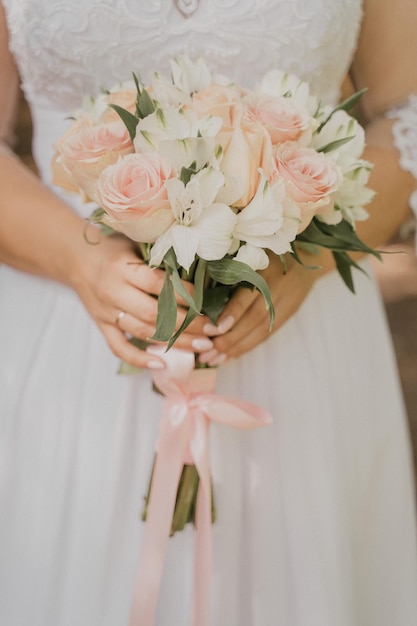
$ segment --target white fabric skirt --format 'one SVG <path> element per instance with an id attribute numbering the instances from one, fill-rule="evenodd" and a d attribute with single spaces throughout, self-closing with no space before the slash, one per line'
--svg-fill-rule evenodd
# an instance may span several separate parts
<path id="1" fill-rule="evenodd" d="M 371 277 L 356 275 L 357 294 L 352 296 L 335 272 L 320 280 L 299 311 L 283 328 L 251 353 L 221 368 L 217 391 L 257 403 L 273 413 L 273 424 L 255 431 L 239 432 L 221 425 L 212 425 L 211 457 L 219 521 L 214 525 L 213 626 L 415 626 L 417 622 L 417 583 L 414 506 L 409 440 L 394 359 L 379 295 Z M 9 626 L 127 626 L 143 527 L 139 517 L 148 482 L 162 400 L 152 392 L 148 372 L 126 378 L 117 374 L 118 363 L 75 295 L 62 285 L 22 274 L 4 266 L 0 268 L 0 623 Z M 170 540 L 158 611 L 157 626 L 187 625 L 191 601 L 194 531 L 191 527 Z"/>

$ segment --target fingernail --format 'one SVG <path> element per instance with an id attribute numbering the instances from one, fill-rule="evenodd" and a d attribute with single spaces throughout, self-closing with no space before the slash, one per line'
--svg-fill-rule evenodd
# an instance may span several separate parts
<path id="1" fill-rule="evenodd" d="M 213 348 L 213 342 L 208 338 L 197 338 L 199 339 L 194 339 L 191 344 L 193 349 L 197 351 L 205 351 L 209 350 Z"/>
<path id="2" fill-rule="evenodd" d="M 210 350 L 210 351 L 200 354 L 198 358 L 201 363 L 205 363 L 214 358 L 218 355 L 218 351 L 215 349 Z"/>
<path id="3" fill-rule="evenodd" d="M 226 361 L 227 357 L 228 356 L 224 353 L 222 353 L 220 354 L 214 358 L 209 360 L 208 363 L 208 365 L 213 366 L 218 366 L 222 364 Z"/>
<path id="4" fill-rule="evenodd" d="M 147 363 L 147 367 L 152 370 L 160 370 L 165 369 L 166 366 L 165 365 L 162 361 L 150 360 Z"/>
<path id="5" fill-rule="evenodd" d="M 216 335 L 223 334 L 230 330 L 234 324 L 235 320 L 234 316 L 228 315 L 220 322 L 217 326 L 209 323 L 204 325 L 203 330 L 206 334 L 211 335 Z"/>

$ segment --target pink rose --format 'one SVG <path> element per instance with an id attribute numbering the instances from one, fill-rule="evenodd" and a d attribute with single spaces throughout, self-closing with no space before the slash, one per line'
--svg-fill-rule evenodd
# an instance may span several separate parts
<path id="1" fill-rule="evenodd" d="M 325 154 L 316 152 L 314 149 L 301 147 L 296 142 L 287 142 L 276 148 L 272 161 L 273 166 L 270 181 L 273 182 L 280 177 L 284 179 L 287 195 L 301 207 L 301 224 L 298 230 L 299 233 L 307 227 L 314 215 L 327 212 L 333 208 L 333 199 L 332 195 L 339 187 L 342 181 L 342 175 L 338 167 L 331 158 Z"/>
<path id="2" fill-rule="evenodd" d="M 164 182 L 176 175 L 168 162 L 155 153 L 138 154 L 134 153 L 121 158 L 114 164 L 106 168 L 102 173 L 98 182 L 99 203 L 107 214 L 106 223 L 114 229 L 124 234 L 135 241 L 146 243 L 153 243 L 174 221 Z"/>
<path id="3" fill-rule="evenodd" d="M 216 84 L 212 84 L 207 87 L 193 94 L 192 107 L 199 117 L 208 115 L 221 117 L 225 126 L 229 128 L 232 124 L 232 115 L 231 110 L 235 104 L 240 100 L 240 92 L 235 88 Z"/>
<path id="4" fill-rule="evenodd" d="M 126 127 L 120 119 L 109 123 L 94 124 L 89 117 L 78 118 L 55 146 L 55 154 L 52 165 L 53 183 L 70 190 L 79 190 L 85 193 L 86 199 L 97 200 L 97 181 L 102 171 L 109 165 L 117 161 L 119 157 L 133 152 L 133 145 Z"/>
<path id="5" fill-rule="evenodd" d="M 245 207 L 254 196 L 260 181 L 260 176 L 259 168 L 262 168 L 268 175 L 271 161 L 272 151 L 271 141 L 267 132 L 261 125 L 244 120 L 242 116 L 242 107 L 237 104 L 232 106 L 230 110 L 231 126 L 222 129 L 217 138 L 223 150 L 223 154 L 221 162 L 221 170 L 225 177 L 225 186 L 218 196 L 218 200 L 239 208 Z"/>
<path id="6" fill-rule="evenodd" d="M 294 141 L 296 140 L 304 145 L 308 144 L 312 135 L 312 121 L 307 110 L 293 100 L 285 97 L 274 97 L 263 94 L 258 95 L 252 94 L 245 101 L 245 111 L 244 115 L 247 120 L 261 124 L 266 128 L 270 135 L 273 145 L 289 141 Z"/>

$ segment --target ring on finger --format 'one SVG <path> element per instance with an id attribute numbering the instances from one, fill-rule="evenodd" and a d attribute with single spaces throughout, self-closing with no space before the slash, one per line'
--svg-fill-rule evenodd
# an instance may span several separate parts
<path id="1" fill-rule="evenodd" d="M 126 313 L 124 311 L 120 311 L 117 316 L 115 321 L 115 325 L 119 326 L 122 319 L 125 317 Z"/>

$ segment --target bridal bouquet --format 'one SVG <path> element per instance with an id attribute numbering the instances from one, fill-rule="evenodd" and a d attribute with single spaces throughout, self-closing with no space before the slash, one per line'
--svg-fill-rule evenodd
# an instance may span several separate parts
<path id="1" fill-rule="evenodd" d="M 322 246 L 331 249 L 342 278 L 353 291 L 352 267 L 357 267 L 348 252 L 361 251 L 376 254 L 355 235 L 355 222 L 367 218 L 365 207 L 374 194 L 367 186 L 371 165 L 363 160 L 364 130 L 348 112 L 362 94 L 357 94 L 334 109 L 324 105 L 310 93 L 308 85 L 293 75 L 277 70 L 266 73 L 256 89 L 245 89 L 222 76 L 213 75 L 203 60 L 192 62 L 187 56 L 172 60 L 170 78 L 157 72 L 146 86 L 137 77 L 91 99 L 77 112 L 67 133 L 56 144 L 53 164 L 54 182 L 63 188 L 78 192 L 98 206 L 90 218 L 110 231 L 122 233 L 137 244 L 138 255 L 152 267 L 165 269 L 165 282 L 158 299 L 158 315 L 152 343 L 162 342 L 168 350 L 196 316 L 205 313 L 215 324 L 237 284 L 258 289 L 263 295 L 272 326 L 274 313 L 268 286 L 259 272 L 268 266 L 270 253 L 281 256 L 284 274 L 288 255 L 300 263 L 299 250 L 305 248 L 312 253 Z M 153 477 L 166 500 L 171 499 L 164 514 L 154 502 L 154 519 L 166 518 L 171 533 L 198 517 L 197 483 L 204 488 L 204 520 L 213 513 L 206 455 L 199 458 L 193 447 L 193 436 L 207 436 L 208 419 L 222 420 L 237 427 L 250 428 L 269 422 L 269 416 L 253 405 L 219 398 L 214 393 L 213 371 L 198 368 L 193 355 L 175 355 L 165 373 L 154 373 L 154 383 L 168 399 L 168 415 L 193 414 L 192 435 L 175 436 L 165 423 L 158 446 L 158 457 L 178 455 L 169 498 L 160 473 Z M 182 325 L 177 329 L 177 294 L 189 309 Z M 184 279 L 194 284 L 193 295 L 184 287 Z M 154 553 L 143 561 L 151 568 Z M 202 549 L 203 561 L 209 560 L 208 552 Z M 146 585 L 146 575 L 138 587 Z"/>

